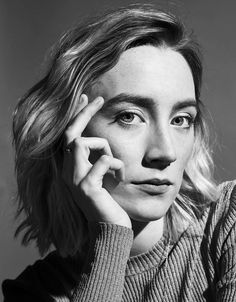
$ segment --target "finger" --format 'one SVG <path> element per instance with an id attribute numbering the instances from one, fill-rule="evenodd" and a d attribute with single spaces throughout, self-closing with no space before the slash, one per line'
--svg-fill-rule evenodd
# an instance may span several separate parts
<path id="1" fill-rule="evenodd" d="M 66 143 L 67 145 L 71 143 L 76 137 L 81 136 L 82 133 L 91 119 L 102 106 L 104 102 L 103 98 L 99 96 L 99 97 L 95 98 L 92 102 L 86 105 L 77 115 L 71 124 L 67 129 L 65 132 L 65 137 Z M 84 100 L 85 104 L 89 101 L 86 95 L 82 95 L 82 99 Z"/>
<path id="2" fill-rule="evenodd" d="M 93 150 L 99 150 L 103 152 L 101 153 L 108 155 L 112 157 L 113 156 L 112 153 L 110 146 L 108 142 L 105 138 L 95 137 L 79 137 L 74 140 L 75 149 L 83 148 L 87 148 Z"/>
<path id="3" fill-rule="evenodd" d="M 62 173 L 62 177 L 67 184 L 71 184 L 73 183 L 73 179 L 74 163 L 74 159 L 72 154 L 73 151 L 69 152 L 71 153 L 67 152 L 64 153 L 66 156 L 63 157 L 63 161 L 62 170 L 61 175 Z"/>
<path id="4" fill-rule="evenodd" d="M 88 104 L 88 99 L 87 95 L 83 94 L 81 94 L 80 98 L 79 98 L 76 116 L 72 119 L 68 125 L 68 126 L 65 132 L 64 133 L 64 146 L 63 148 L 64 152 L 64 156 L 65 156 L 71 153 L 72 149 L 72 147 L 73 139 L 70 139 L 70 131 L 73 130 L 73 126 L 76 121 L 79 112 L 81 112 Z"/>
<path id="5" fill-rule="evenodd" d="M 76 114 L 75 118 L 72 120 L 72 124 L 76 118 L 77 114 L 86 106 L 88 105 L 88 98 L 86 94 L 81 94 L 78 104 L 78 107 L 76 111 L 77 111 Z"/>
<path id="6" fill-rule="evenodd" d="M 71 127 L 75 121 L 79 112 L 81 112 L 84 108 L 85 107 L 88 105 L 88 99 L 87 95 L 83 94 L 81 94 L 81 95 L 78 102 L 77 103 L 76 114 L 74 118 L 72 119 L 68 125 L 68 128 L 67 129 Z"/>
<path id="7" fill-rule="evenodd" d="M 106 155 L 110 157 L 113 157 L 109 144 L 107 140 L 103 138 L 91 137 L 79 137 L 81 138 L 76 138 L 74 141 L 74 151 L 73 155 L 74 159 L 74 182 L 77 184 L 87 175 L 92 166 L 88 158 L 89 158 L 90 150 L 98 150 L 102 152 L 102 154 Z"/>
<path id="8" fill-rule="evenodd" d="M 95 137 L 80 137 L 78 138 L 77 138 L 64 149 L 65 155 L 70 155 L 70 157 L 74 149 L 80 149 L 81 147 L 93 150 L 98 150 L 102 152 L 104 154 L 106 154 L 113 157 L 111 149 L 107 140 L 103 138 Z"/>
<path id="9" fill-rule="evenodd" d="M 96 186 L 101 186 L 104 176 L 108 171 L 110 169 L 118 173 L 116 173 L 117 178 L 122 181 L 125 179 L 125 175 L 124 166 L 123 162 L 120 160 L 106 155 L 102 155 L 99 159 L 93 166 L 90 170 L 85 179 L 85 181 L 87 181 L 89 185 Z"/>

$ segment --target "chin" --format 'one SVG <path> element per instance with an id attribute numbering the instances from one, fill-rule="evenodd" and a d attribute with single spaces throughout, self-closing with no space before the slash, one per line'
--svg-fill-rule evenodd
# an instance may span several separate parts
<path id="1" fill-rule="evenodd" d="M 128 214 L 131 219 L 136 221 L 145 222 L 155 221 L 160 219 L 164 217 L 168 210 L 168 208 L 166 209 L 150 209 L 150 211 L 147 210 L 145 211 L 140 212 L 140 210 L 137 211 L 136 209 L 132 211 L 127 211 Z"/>
<path id="2" fill-rule="evenodd" d="M 158 220 L 165 216 L 168 210 L 172 203 L 171 199 L 163 196 L 162 197 L 158 196 L 147 196 L 139 197 L 141 196 L 134 198 L 133 196 L 125 199 L 114 196 L 115 199 L 125 211 L 126 211 L 130 218 L 136 221 L 144 222 L 148 222 Z"/>
<path id="3" fill-rule="evenodd" d="M 146 215 L 145 216 L 143 215 L 129 214 L 130 219 L 134 221 L 142 222 L 147 223 L 152 221 L 156 221 L 164 217 L 164 215 L 154 215 L 150 216 Z"/>

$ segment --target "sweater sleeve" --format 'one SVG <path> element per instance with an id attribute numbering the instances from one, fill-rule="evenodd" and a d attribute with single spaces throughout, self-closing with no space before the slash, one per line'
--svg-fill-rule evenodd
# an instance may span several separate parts
<path id="1" fill-rule="evenodd" d="M 4 280 L 2 287 L 4 298 L 4 302 L 26 302 L 30 301 L 41 302 L 61 301 L 66 302 L 88 302 L 92 301 L 97 302 L 102 301 L 104 302 L 109 301 L 116 302 L 121 301 L 122 297 L 126 265 L 129 257 L 130 251 L 133 241 L 133 232 L 131 229 L 118 225 L 101 222 L 94 222 L 89 225 L 91 230 L 90 239 L 90 245 L 84 265 L 79 262 L 77 267 L 72 268 L 77 272 L 71 280 L 70 266 L 59 257 L 48 257 L 44 260 L 39 260 L 33 265 L 28 267 L 19 277 L 14 280 Z"/>
<path id="2" fill-rule="evenodd" d="M 234 187 L 230 199 L 229 207 L 227 210 L 227 215 L 221 219 L 224 226 L 223 231 L 224 229 L 224 238 L 225 238 L 221 247 L 221 255 L 219 263 L 220 280 L 217 284 L 217 302 L 225 302 L 236 301 L 236 187 Z"/>
<path id="3" fill-rule="evenodd" d="M 82 271 L 81 276 L 72 296 L 71 302 L 87 302 L 91 301 L 102 302 L 109 302 L 107 301 L 117 302 L 122 300 L 125 272 L 126 265 L 129 257 L 130 251 L 133 241 L 133 231 L 128 228 L 112 224 L 105 223 L 99 222 L 101 223 L 90 223 L 91 237 L 91 241 L 87 258 Z"/>

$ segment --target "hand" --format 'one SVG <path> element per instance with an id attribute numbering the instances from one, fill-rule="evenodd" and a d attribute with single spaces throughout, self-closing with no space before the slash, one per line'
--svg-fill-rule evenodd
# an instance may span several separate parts
<path id="1" fill-rule="evenodd" d="M 91 119 L 102 106 L 105 100 L 100 96 L 88 104 L 88 100 L 87 96 L 83 94 L 80 99 L 79 112 L 71 124 L 65 132 L 65 138 L 66 146 L 64 154 L 64 158 L 62 174 L 63 179 L 71 191 L 73 197 L 78 204 L 88 221 L 107 222 L 124 226 L 131 228 L 131 221 L 128 215 L 122 207 L 114 200 L 106 189 L 102 187 L 104 175 L 108 172 L 109 169 L 115 171 L 115 175 L 119 182 L 124 180 L 124 165 L 122 161 L 113 157 L 110 147 L 106 139 L 95 137 L 81 137 L 82 133 Z M 89 160 L 90 150 L 99 150 L 103 153 L 97 161 L 92 165 Z"/>

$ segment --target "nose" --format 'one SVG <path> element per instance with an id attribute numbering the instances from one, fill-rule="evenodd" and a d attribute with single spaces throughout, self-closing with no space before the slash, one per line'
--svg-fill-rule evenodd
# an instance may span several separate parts
<path id="1" fill-rule="evenodd" d="M 164 169 L 172 163 L 177 159 L 176 155 L 176 151 L 174 142 L 170 132 L 169 133 L 169 129 L 154 129 L 150 134 L 148 138 L 148 141 L 143 162 L 144 165 L 162 170 Z"/>

